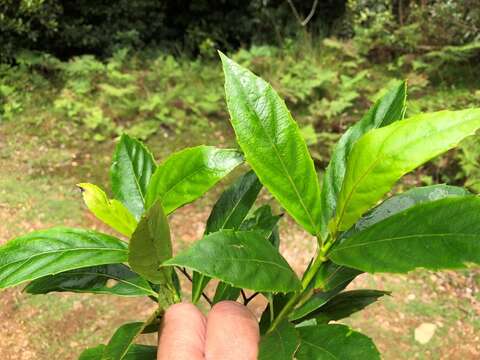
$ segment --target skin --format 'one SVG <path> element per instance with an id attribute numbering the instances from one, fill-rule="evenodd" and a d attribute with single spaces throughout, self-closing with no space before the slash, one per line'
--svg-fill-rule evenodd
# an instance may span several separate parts
<path id="1" fill-rule="evenodd" d="M 160 332 L 159 343 L 158 360 L 256 360 L 258 353 L 258 345 L 260 337 L 258 323 L 254 316 L 245 306 L 233 301 L 223 301 L 213 306 L 207 316 L 203 315 L 194 305 L 187 303 L 181 303 L 173 305 L 166 311 Z"/>

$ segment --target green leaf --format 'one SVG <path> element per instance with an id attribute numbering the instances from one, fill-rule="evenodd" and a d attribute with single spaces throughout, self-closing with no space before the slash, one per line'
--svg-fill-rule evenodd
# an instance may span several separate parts
<path id="1" fill-rule="evenodd" d="M 295 355 L 297 360 L 357 360 L 361 359 L 376 360 L 380 360 L 380 355 L 375 345 L 370 338 L 358 332 L 354 331 L 347 326 L 334 324 L 336 325 L 326 325 L 306 326 L 298 327 L 297 330 L 299 332 L 301 341 L 300 346 Z"/>
<path id="2" fill-rule="evenodd" d="M 297 277 L 287 262 L 265 238 L 263 232 L 223 230 L 208 235 L 201 240 L 193 244 L 190 248 L 164 263 L 164 265 L 187 267 L 210 277 L 219 279 L 236 287 L 245 288 L 257 291 L 288 292 L 299 290 L 301 286 Z"/>
<path id="3" fill-rule="evenodd" d="M 172 155 L 161 164 L 159 166 L 153 175 L 147 191 L 146 199 L 147 207 L 150 207 L 157 199 L 161 199 L 164 210 L 167 215 L 179 207 L 193 201 L 205 193 L 237 166 L 243 162 L 243 158 L 238 151 L 230 149 L 221 149 L 210 146 L 203 146 L 199 146 L 185 149 Z"/>
<path id="4" fill-rule="evenodd" d="M 157 352 L 158 350 L 156 346 L 133 344 L 132 344 L 129 349 L 123 360 L 156 360 L 157 358 Z"/>
<path id="5" fill-rule="evenodd" d="M 257 197 L 262 186 L 256 175 L 253 171 L 249 171 L 242 176 L 222 194 L 214 206 L 210 215 L 207 221 L 205 235 L 214 232 L 225 229 L 238 229 L 249 212 Z"/>
<path id="6" fill-rule="evenodd" d="M 355 277 L 362 273 L 361 271 L 336 264 L 327 260 L 316 275 L 314 279 L 314 289 L 320 289 L 324 291 L 329 291 L 340 288 L 342 289 L 346 287 Z"/>
<path id="7" fill-rule="evenodd" d="M 144 322 L 134 322 L 125 324 L 119 327 L 114 334 L 105 348 L 103 353 L 102 360 L 121 360 L 125 358 L 127 353 L 132 345 L 135 339 L 142 331 L 144 327 Z"/>
<path id="8" fill-rule="evenodd" d="M 340 236 L 341 238 L 348 237 L 382 220 L 416 204 L 432 201 L 447 197 L 468 195 L 470 193 L 463 188 L 445 185 L 434 185 L 430 186 L 414 188 L 401 194 L 392 197 L 388 199 L 361 218 L 350 230 Z M 302 318 L 320 307 L 342 290 L 357 276 L 362 273 L 361 271 L 336 264 L 330 261 L 324 264 L 316 275 L 314 281 L 313 289 L 321 289 L 322 291 L 314 293 L 305 303 L 300 305 L 289 317 L 292 320 L 297 320 Z"/>
<path id="9" fill-rule="evenodd" d="M 157 347 L 153 346 L 132 344 L 123 358 L 123 360 L 155 360 L 157 357 Z M 106 345 L 101 344 L 94 348 L 90 348 L 83 351 L 78 360 L 103 360 L 103 356 Z"/>
<path id="10" fill-rule="evenodd" d="M 347 165 L 347 159 L 352 148 L 359 138 L 372 129 L 388 125 L 398 120 L 402 120 L 404 116 L 406 108 L 406 103 L 407 87 L 406 82 L 402 82 L 393 87 L 380 99 L 374 104 L 361 120 L 347 130 L 342 136 L 338 142 L 332 154 L 331 159 L 324 175 L 321 194 L 322 216 L 322 234 L 324 238 L 327 233 L 327 226 L 329 221 L 335 214 L 336 205 L 338 196 L 342 187 Z"/>
<path id="11" fill-rule="evenodd" d="M 144 211 L 145 198 L 149 182 L 152 175 L 156 169 L 156 165 L 153 157 L 149 150 L 140 142 L 124 134 L 117 145 L 113 158 L 110 174 L 111 178 L 112 190 L 116 198 L 120 201 L 127 207 L 137 220 L 139 220 Z"/>
<path id="12" fill-rule="evenodd" d="M 306 302 L 294 310 L 289 316 L 289 321 L 296 321 L 298 320 L 303 321 L 304 317 L 318 309 L 324 305 L 338 293 L 343 289 L 337 288 L 327 291 L 322 291 L 318 293 L 314 293 Z"/>
<path id="13" fill-rule="evenodd" d="M 0 247 L 0 289 L 9 287 L 57 273 L 84 267 L 125 262 L 127 258 L 127 244 L 117 238 L 97 232 L 70 228 L 59 227 L 30 233 L 12 240 Z"/>
<path id="14" fill-rule="evenodd" d="M 463 268 L 469 263 L 480 264 L 480 198 L 472 195 L 462 197 L 451 197 L 414 206 L 387 218 L 335 244 L 327 255 L 335 263 L 352 267 L 368 272 L 387 272 L 404 273 L 419 267 L 434 270 Z"/>
<path id="15" fill-rule="evenodd" d="M 247 161 L 265 186 L 276 198 L 292 217 L 309 232 L 313 234 L 319 234 L 320 218 L 320 190 L 313 162 L 297 125 L 282 100 L 269 84 L 220 53 L 223 64 L 227 105 L 229 110 L 233 127 L 235 131 L 238 143 L 244 152 Z"/>
<path id="16" fill-rule="evenodd" d="M 394 196 L 388 199 L 361 218 L 350 230 L 340 236 L 343 238 L 348 237 L 388 217 L 417 204 L 433 201 L 447 197 L 462 196 L 470 194 L 466 189 L 460 187 L 450 186 L 442 184 L 415 188 Z M 299 319 L 324 304 L 337 293 L 342 290 L 357 276 L 362 273 L 361 271 L 339 265 L 329 261 L 322 267 L 315 277 L 313 288 L 323 290 L 313 295 L 306 303 L 297 308 L 290 317 L 291 320 Z"/>
<path id="17" fill-rule="evenodd" d="M 142 218 L 139 223 L 137 228 L 133 234 L 129 244 L 129 251 L 128 262 L 133 270 L 151 282 L 159 284 L 164 282 L 168 277 L 167 270 L 159 266 L 172 256 L 172 247 L 170 234 L 170 230 L 167 218 L 163 210 L 161 202 L 157 201 Z"/>
<path id="18" fill-rule="evenodd" d="M 332 298 L 346 287 L 350 282 L 362 272 L 360 271 L 336 264 L 326 260 L 315 275 L 314 280 L 306 290 L 306 291 L 310 291 L 311 295 L 307 300 L 299 304 L 295 310 L 290 314 L 289 318 L 292 322 L 301 319 L 310 313 L 316 310 L 328 302 Z"/>
<path id="19" fill-rule="evenodd" d="M 280 240 L 279 227 L 278 225 L 279 224 L 275 225 L 269 238 L 268 239 L 276 249 L 279 249 L 280 244 Z"/>
<path id="20" fill-rule="evenodd" d="M 93 184 L 85 183 L 76 184 L 82 191 L 82 195 L 85 203 L 90 211 L 99 219 L 120 233 L 128 237 L 130 237 L 137 225 L 137 221 L 133 215 L 130 212 L 122 203 L 115 199 L 109 200 L 103 190 Z"/>
<path id="21" fill-rule="evenodd" d="M 77 360 L 102 360 L 103 353 L 106 346 L 103 344 L 101 344 L 93 348 L 89 348 L 84 350 L 80 355 L 79 359 Z"/>
<path id="22" fill-rule="evenodd" d="M 385 127 L 372 130 L 362 137 L 354 146 L 349 156 L 345 178 L 339 195 L 336 216 L 332 227 L 334 232 L 346 230 L 354 224 L 356 220 L 387 193 L 399 178 L 415 168 L 436 156 L 454 147 L 464 138 L 475 133 L 480 126 L 480 108 L 458 111 L 444 111 L 420 115 L 398 122 L 393 123 Z"/>
<path id="23" fill-rule="evenodd" d="M 85 293 L 110 294 L 120 296 L 152 296 L 157 297 L 157 293 L 152 289 L 148 282 L 133 272 L 126 266 L 122 264 L 111 264 L 77 269 L 48 276 L 32 281 L 25 289 L 26 292 L 32 294 L 45 294 L 51 292 L 74 292 Z M 107 281 L 115 281 L 114 285 L 110 286 Z"/>
<path id="24" fill-rule="evenodd" d="M 323 322 L 336 321 L 350 316 L 350 315 L 363 309 L 369 305 L 376 302 L 380 297 L 391 294 L 388 292 L 376 290 L 367 290 L 363 289 L 359 290 L 346 291 L 332 297 L 326 302 L 320 306 L 318 306 L 316 310 L 306 314 L 302 318 L 298 317 L 299 321 L 302 321 L 314 318 L 319 322 Z"/>
<path id="25" fill-rule="evenodd" d="M 202 295 L 202 293 L 205 288 L 208 284 L 211 279 L 207 276 L 206 276 L 194 271 L 192 277 L 192 296 L 191 294 L 192 303 L 196 304 L 198 302 Z"/>
<path id="26" fill-rule="evenodd" d="M 247 214 L 255 201 L 262 186 L 257 177 L 253 171 L 249 171 L 239 178 L 226 190 L 222 194 L 214 206 L 210 215 L 207 221 L 205 235 L 217 231 L 225 229 L 238 229 Z M 192 302 L 197 303 L 203 291 L 210 279 L 194 271 L 192 285 Z M 235 294 L 230 294 L 230 297 Z"/>
<path id="27" fill-rule="evenodd" d="M 428 186 L 413 188 L 403 193 L 398 194 L 387 199 L 364 216 L 348 231 L 341 237 L 347 237 L 355 233 L 365 229 L 390 216 L 407 209 L 415 205 L 442 199 L 448 197 L 455 197 L 471 195 L 469 191 L 461 187 L 452 186 L 441 184 Z"/>
<path id="28" fill-rule="evenodd" d="M 232 286 L 223 282 L 219 282 L 216 289 L 213 300 L 212 300 L 214 305 L 215 304 L 221 301 L 227 300 L 231 300 L 234 301 L 239 297 L 241 290 L 241 289 Z"/>
<path id="29" fill-rule="evenodd" d="M 270 333 L 269 333 L 262 337 L 259 347 L 259 353 L 258 360 L 292 360 L 295 353 L 300 343 L 299 335 L 294 325 L 286 321 L 284 321 Z"/>
<path id="30" fill-rule="evenodd" d="M 390 294 L 389 292 L 377 290 L 360 289 L 362 290 L 355 290 L 342 292 L 331 299 L 317 311 L 310 314 L 304 319 L 312 318 L 316 318 L 317 322 L 321 322 L 336 321 L 348 317 L 354 313 L 362 310 L 382 297 Z"/>
<path id="31" fill-rule="evenodd" d="M 243 222 L 240 227 L 241 230 L 248 230 L 263 231 L 267 239 L 278 249 L 279 245 L 279 241 L 278 228 L 277 224 L 282 217 L 282 215 L 273 215 L 271 207 L 268 205 L 263 205 L 254 211 L 252 215 Z"/>

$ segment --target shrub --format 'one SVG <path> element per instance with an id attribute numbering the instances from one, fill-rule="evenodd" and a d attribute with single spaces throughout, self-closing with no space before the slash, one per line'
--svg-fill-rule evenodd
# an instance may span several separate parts
<path id="1" fill-rule="evenodd" d="M 349 0 L 348 5 L 348 12 L 355 34 L 355 39 L 359 46 L 362 53 L 367 54 L 372 61 L 388 61 L 398 56 L 406 54 L 422 54 L 432 51 L 438 51 L 445 46 L 462 46 L 472 43 L 477 43 L 480 39 L 480 9 L 478 0 L 456 0 L 426 1 L 421 3 L 384 0 L 380 1 L 362 0 Z"/>
<path id="2" fill-rule="evenodd" d="M 183 298 L 177 274 L 192 280 L 192 302 L 197 303 L 203 294 L 210 304 L 226 299 L 236 300 L 241 294 L 245 305 L 256 296 L 264 296 L 267 304 L 260 321 L 262 336 L 259 358 L 312 359 L 323 350 L 343 359 L 380 359 L 376 347 L 368 337 L 343 325 L 329 323 L 349 316 L 389 293 L 377 290 L 343 290 L 361 272 L 404 273 L 419 267 L 435 270 L 464 268 L 471 264 L 480 264 L 480 199 L 462 188 L 444 185 L 420 187 L 392 196 L 377 204 L 403 175 L 449 149 L 480 128 L 480 109 L 423 113 L 405 120 L 406 88 L 404 83 L 394 85 L 358 122 L 345 132 L 336 146 L 320 187 L 313 163 L 298 128 L 281 99 L 269 84 L 222 54 L 227 104 L 241 151 L 201 145 L 174 153 L 158 165 L 147 148 L 129 136 L 123 135 L 115 150 L 110 175 L 114 199 L 110 199 L 101 188 L 89 183 L 79 183 L 87 208 L 102 221 L 121 234 L 120 238 L 94 231 L 61 227 L 38 231 L 14 239 L 0 248 L 0 289 L 28 282 L 26 292 L 36 294 L 63 291 L 102 293 L 123 296 L 146 296 L 158 303 L 158 308 L 147 321 L 124 324 L 114 334 L 108 344 L 85 350 L 80 359 L 125 359 L 133 352 L 155 360 L 155 347 L 135 344 L 140 333 L 156 332 L 164 309 Z M 237 179 L 218 199 L 206 223 L 204 237 L 173 257 L 168 216 L 181 206 L 197 199 L 244 161 L 251 169 Z M 262 186 L 266 188 L 305 231 L 316 238 L 318 248 L 300 280 L 279 251 L 280 234 L 277 227 L 282 214 L 274 214 L 268 204 L 253 209 Z M 213 300 L 203 293 L 206 284 L 213 280 L 219 281 Z M 117 282 L 112 286 L 106 285 L 109 278 Z"/>

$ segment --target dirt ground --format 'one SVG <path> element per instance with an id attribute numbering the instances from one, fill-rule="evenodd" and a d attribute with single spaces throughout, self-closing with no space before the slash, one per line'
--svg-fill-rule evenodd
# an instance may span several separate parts
<path id="1" fill-rule="evenodd" d="M 344 322 L 373 338 L 385 359 L 397 360 L 406 359 L 480 359 L 480 269 L 467 270 L 437 273 L 418 271 L 403 276 L 385 275 L 362 275 L 352 283 L 351 288 L 375 288 L 392 291 L 392 296 L 386 297 Z M 108 180 L 105 171 L 108 166 L 113 143 L 91 148 L 83 148 L 77 143 L 66 145 L 58 142 L 46 143 L 39 138 L 22 136 L 19 131 L 0 125 L 0 244 L 24 232 L 56 225 L 90 227 L 109 231 L 85 210 L 74 183 L 87 180 L 104 186 Z M 56 294 L 33 296 L 23 293 L 21 287 L 3 291 L 0 295 L 0 360 L 59 360 L 76 359 L 83 348 L 107 342 L 117 326 L 125 322 L 146 319 L 155 305 L 149 300 L 130 298 L 116 298 L 103 295 L 73 294 Z M 205 197 L 198 202 L 184 207 L 171 217 L 176 251 L 200 238 L 212 203 L 211 197 Z M 302 233 L 288 217 L 283 218 L 281 235 L 282 241 L 281 252 L 297 271 L 302 271 L 314 250 L 313 240 Z M 429 340 L 423 344 L 415 340 L 415 331 L 427 323 L 434 331 Z M 252 305 L 255 312 L 260 310 L 263 302 L 257 301 Z M 156 340 L 151 335 L 142 340 L 151 344 Z M 158 149 L 160 145 L 154 144 L 153 148 Z"/>

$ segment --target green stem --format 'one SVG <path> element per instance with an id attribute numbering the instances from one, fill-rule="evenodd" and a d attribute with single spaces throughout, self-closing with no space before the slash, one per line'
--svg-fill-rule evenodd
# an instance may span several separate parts
<path id="1" fill-rule="evenodd" d="M 312 264 L 305 273 L 302 279 L 302 290 L 294 294 L 285 305 L 281 310 L 278 315 L 273 321 L 270 327 L 267 331 L 267 333 L 270 333 L 286 318 L 299 302 L 304 301 L 304 297 L 309 295 L 309 286 L 313 279 L 324 263 L 328 260 L 325 255 L 329 249 L 333 242 L 328 239 L 320 249 L 319 253 Z"/>

